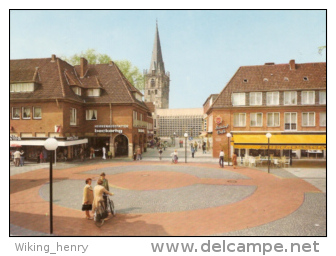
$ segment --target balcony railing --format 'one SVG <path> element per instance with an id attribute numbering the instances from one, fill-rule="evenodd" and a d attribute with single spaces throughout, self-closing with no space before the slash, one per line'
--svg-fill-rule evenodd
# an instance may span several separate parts
<path id="1" fill-rule="evenodd" d="M 147 122 L 139 120 L 133 120 L 133 127 L 136 127 L 147 128 Z"/>

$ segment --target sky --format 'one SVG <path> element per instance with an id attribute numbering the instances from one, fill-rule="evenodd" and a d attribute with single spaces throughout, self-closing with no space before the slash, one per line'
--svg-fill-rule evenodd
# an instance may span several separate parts
<path id="1" fill-rule="evenodd" d="M 10 59 L 41 58 L 49 58 L 53 54 L 59 57 L 67 57 L 84 52 L 88 49 L 94 49 L 99 53 L 108 55 L 114 60 L 128 60 L 141 71 L 149 69 L 153 47 L 156 24 L 157 19 L 162 51 L 166 72 L 170 72 L 170 99 L 169 108 L 198 108 L 202 107 L 208 96 L 221 91 L 240 66 L 257 65 L 262 65 L 267 62 L 273 62 L 279 64 L 289 63 L 290 59 L 295 59 L 296 63 L 317 62 L 326 62 L 326 50 L 319 54 L 318 47 L 326 45 L 326 11 L 321 10 L 138 10 L 13 10 L 10 13 Z"/>

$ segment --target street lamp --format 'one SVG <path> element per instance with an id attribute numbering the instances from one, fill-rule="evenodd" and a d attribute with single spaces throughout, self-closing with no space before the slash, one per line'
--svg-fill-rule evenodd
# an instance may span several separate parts
<path id="1" fill-rule="evenodd" d="M 266 136 L 268 139 L 268 173 L 270 173 L 270 156 L 269 151 L 270 139 L 272 135 L 271 133 L 267 133 Z"/>
<path id="2" fill-rule="evenodd" d="M 187 143 L 188 133 L 186 132 L 184 133 L 185 141 L 185 163 L 187 163 Z"/>
<path id="3" fill-rule="evenodd" d="M 50 159 L 49 178 L 49 187 L 50 205 L 50 234 L 53 234 L 53 188 L 52 186 L 53 182 L 52 165 L 53 159 L 52 161 L 53 155 L 53 150 L 54 152 L 57 148 L 58 147 L 58 143 L 56 139 L 54 138 L 49 138 L 45 141 L 44 145 L 45 149 L 49 151 L 50 151 Z"/>
<path id="4" fill-rule="evenodd" d="M 176 137 L 176 133 L 174 131 L 174 136 L 173 145 L 175 146 Z"/>
<path id="5" fill-rule="evenodd" d="M 232 136 L 232 135 L 229 131 L 226 135 L 228 138 L 228 167 L 229 165 L 230 151 L 230 139 Z"/>

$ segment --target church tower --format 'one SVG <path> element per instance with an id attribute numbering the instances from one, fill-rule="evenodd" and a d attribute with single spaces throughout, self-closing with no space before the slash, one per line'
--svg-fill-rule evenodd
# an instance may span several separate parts
<path id="1" fill-rule="evenodd" d="M 145 82 L 145 88 L 144 95 L 145 102 L 153 102 L 156 109 L 169 109 L 169 97 L 170 75 L 168 71 L 166 74 L 163 60 L 161 48 L 158 28 L 158 24 L 156 21 L 156 29 L 152 54 L 152 57 L 149 71 L 145 70 L 144 72 Z"/>

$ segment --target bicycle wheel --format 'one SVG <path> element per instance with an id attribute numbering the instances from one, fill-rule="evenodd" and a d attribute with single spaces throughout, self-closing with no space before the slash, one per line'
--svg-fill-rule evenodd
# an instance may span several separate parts
<path id="1" fill-rule="evenodd" d="M 109 205 L 111 214 L 114 216 L 115 216 L 116 212 L 114 204 L 115 203 L 111 200 L 109 200 Z"/>
<path id="2" fill-rule="evenodd" d="M 95 210 L 94 217 L 94 221 L 96 226 L 100 228 L 104 223 L 104 219 L 102 217 L 102 213 L 104 212 L 104 208 L 101 206 L 97 206 L 99 207 Z"/>

